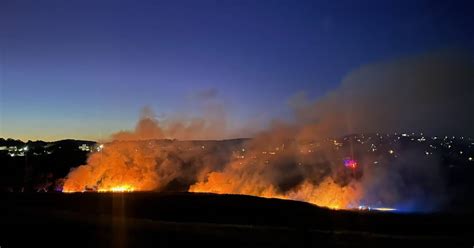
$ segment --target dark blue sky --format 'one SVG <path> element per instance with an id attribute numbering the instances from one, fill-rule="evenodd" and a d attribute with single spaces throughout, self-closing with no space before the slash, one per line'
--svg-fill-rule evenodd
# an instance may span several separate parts
<path id="1" fill-rule="evenodd" d="M 303 91 L 315 99 L 334 89 L 349 72 L 363 65 L 438 49 L 474 47 L 474 10 L 468 1 L 269 1 L 241 0 L 227 1 L 26 1 L 4 0 L 0 2 L 0 44 L 1 136 L 26 139 L 103 138 L 114 131 L 132 127 L 142 106 L 149 105 L 160 116 L 196 108 L 195 97 L 200 92 L 212 90 L 217 92 L 215 101 L 222 102 L 229 111 L 233 122 L 243 123 L 256 118 L 267 120 L 287 115 L 286 101 L 295 94 Z"/>

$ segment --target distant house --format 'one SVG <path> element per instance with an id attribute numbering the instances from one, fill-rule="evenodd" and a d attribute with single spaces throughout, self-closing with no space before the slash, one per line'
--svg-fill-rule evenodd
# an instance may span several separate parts
<path id="1" fill-rule="evenodd" d="M 83 144 L 78 147 L 80 150 L 89 152 L 91 149 L 91 147 L 86 144 Z"/>

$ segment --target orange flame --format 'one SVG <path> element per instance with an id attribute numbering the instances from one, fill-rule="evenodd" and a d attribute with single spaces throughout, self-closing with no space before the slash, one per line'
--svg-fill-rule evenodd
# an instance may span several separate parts
<path id="1" fill-rule="evenodd" d="M 120 185 L 109 188 L 102 188 L 98 189 L 98 192 L 132 192 L 134 191 L 134 187 L 130 185 Z"/>
<path id="2" fill-rule="evenodd" d="M 332 179 L 327 178 L 317 186 L 307 181 L 298 187 L 285 193 L 278 193 L 272 185 L 267 186 L 267 187 L 250 182 L 246 182 L 243 186 L 239 182 L 226 179 L 225 176 L 219 173 L 211 173 L 207 182 L 198 183 L 192 186 L 189 191 L 192 192 L 207 192 L 221 194 L 239 194 L 250 195 L 268 198 L 274 198 L 303 201 L 311 203 L 316 205 L 333 209 L 345 209 L 350 207 L 348 206 L 356 205 L 360 196 L 360 191 L 356 185 L 338 186 Z"/>
<path id="3" fill-rule="evenodd" d="M 295 129 L 284 125 L 280 125 L 260 134 L 250 141 L 236 145 L 231 141 L 223 145 L 218 142 L 205 142 L 159 140 L 155 139 L 163 136 L 163 131 L 154 120 L 147 117 L 139 122 L 134 132 L 121 132 L 119 136 L 123 138 L 106 144 L 98 151 L 90 155 L 86 165 L 80 166 L 69 173 L 63 186 L 63 192 L 82 192 L 88 190 L 103 192 L 162 191 L 172 184 L 184 184 L 190 192 L 207 192 L 221 194 L 242 194 L 262 197 L 298 200 L 335 209 L 347 208 L 352 205 L 356 205 L 361 197 L 361 191 L 357 183 L 347 180 L 337 183 L 333 177 L 337 178 L 332 161 L 338 156 L 333 149 L 312 143 L 295 141 L 298 135 Z M 153 140 L 145 140 L 149 136 Z"/>

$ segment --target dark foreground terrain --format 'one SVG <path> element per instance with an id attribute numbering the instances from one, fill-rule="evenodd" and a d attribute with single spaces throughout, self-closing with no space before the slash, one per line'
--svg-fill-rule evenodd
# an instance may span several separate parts
<path id="1" fill-rule="evenodd" d="M 406 245 L 416 245 L 420 247 L 471 247 L 474 243 L 474 228 L 470 220 L 473 214 L 437 214 L 423 215 L 374 212 L 336 211 L 317 207 L 307 203 L 245 196 L 181 193 L 76 193 L 72 194 L 52 193 L 5 193 L 1 195 L 0 220 L 0 244 L 1 248 L 18 247 L 49 247 L 53 246 L 70 247 L 110 246 L 115 247 L 135 247 L 139 246 L 172 247 L 182 246 L 203 247 L 215 246 L 228 247 L 299 247 L 303 246 L 322 247 L 379 247 L 383 246 L 402 247 Z"/>

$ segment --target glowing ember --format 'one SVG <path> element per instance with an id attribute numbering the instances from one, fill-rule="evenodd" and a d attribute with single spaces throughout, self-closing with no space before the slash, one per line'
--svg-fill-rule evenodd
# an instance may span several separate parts
<path id="1" fill-rule="evenodd" d="M 135 188 L 133 186 L 129 185 L 118 185 L 120 186 L 115 186 L 107 188 L 100 188 L 96 190 L 75 190 L 63 189 L 62 192 L 65 193 L 85 192 L 87 191 L 98 192 L 131 192 L 135 191 Z"/>
<path id="2" fill-rule="evenodd" d="M 395 211 L 398 209 L 392 208 L 388 208 L 383 207 L 379 208 L 373 208 L 374 210 L 381 211 Z"/>
<path id="3" fill-rule="evenodd" d="M 220 194 L 242 194 L 270 198 L 274 198 L 287 199 L 307 202 L 332 209 L 344 209 L 353 204 L 360 198 L 360 190 L 354 185 L 349 185 L 342 187 L 336 184 L 332 179 L 328 178 L 324 179 L 319 185 L 315 185 L 309 182 L 304 182 L 298 187 L 283 194 L 276 191 L 272 185 L 265 185 L 260 182 L 248 182 L 243 186 L 240 179 L 234 178 L 233 174 L 227 175 L 224 173 L 212 173 L 205 182 L 198 183 L 192 186 L 188 191 L 195 192 L 208 192 Z"/>
<path id="4" fill-rule="evenodd" d="M 364 205 L 362 205 L 357 208 L 357 209 L 363 211 L 396 211 L 398 210 L 394 208 L 380 207 L 372 207 Z"/>
<path id="5" fill-rule="evenodd" d="M 118 185 L 120 186 L 116 186 L 109 188 L 98 189 L 98 192 L 130 192 L 134 191 L 134 187 L 130 185 Z"/>

